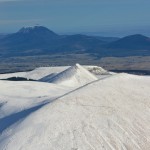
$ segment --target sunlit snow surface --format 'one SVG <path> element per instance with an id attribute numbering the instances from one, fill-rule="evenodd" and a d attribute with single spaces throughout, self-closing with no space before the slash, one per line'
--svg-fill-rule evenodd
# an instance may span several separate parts
<path id="1" fill-rule="evenodd" d="M 68 67 L 59 71 L 56 76 L 58 81 L 65 83 L 65 84 L 41 82 L 42 81 L 15 81 L 0 81 L 0 150 L 100 150 L 104 149 L 111 150 L 146 150 L 150 149 L 150 89 L 150 77 L 125 74 L 117 74 L 98 79 L 89 73 L 82 71 L 83 68 L 79 66 L 78 71 L 87 74 L 85 79 L 81 74 L 76 77 L 76 71 L 71 73 L 71 77 L 68 71 Z M 74 86 L 66 85 L 72 78 L 73 80 Z M 51 72 L 49 74 L 45 73 L 45 76 L 49 76 Z M 64 70 L 67 69 L 64 77 Z M 81 80 L 85 82 L 76 82 Z"/>
<path id="2" fill-rule="evenodd" d="M 5 79 L 13 77 L 23 77 L 28 79 L 39 80 L 43 79 L 43 78 L 52 76 L 57 74 L 61 72 L 66 70 L 67 69 L 71 67 L 69 66 L 63 66 L 61 67 L 57 66 L 55 67 L 43 67 L 37 68 L 31 71 L 25 72 L 10 73 L 6 74 L 0 74 L 0 79 Z M 96 66 L 81 66 L 89 70 L 96 75 L 108 75 L 109 73 L 107 71 L 100 67 Z"/>
<path id="3" fill-rule="evenodd" d="M 77 87 L 82 86 L 93 81 L 97 80 L 96 76 L 95 76 L 91 73 L 85 69 L 85 68 L 78 64 L 77 64 L 73 66 L 72 66 L 58 74 L 53 76 L 49 79 L 49 76 L 48 76 L 44 78 L 43 79 L 43 80 L 48 78 L 47 82 L 54 83 L 59 85 L 73 87 Z"/>

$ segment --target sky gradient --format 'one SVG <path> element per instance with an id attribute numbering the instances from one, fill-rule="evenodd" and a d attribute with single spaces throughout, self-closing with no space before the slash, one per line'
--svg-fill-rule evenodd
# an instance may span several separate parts
<path id="1" fill-rule="evenodd" d="M 37 24 L 45 26 L 54 31 L 61 34 L 81 33 L 98 35 L 105 36 L 123 36 L 137 33 L 144 34 L 150 37 L 150 21 L 149 17 L 150 13 L 150 0 L 0 0 L 0 33 L 4 33 L 15 32 L 24 26 L 33 26 Z"/>

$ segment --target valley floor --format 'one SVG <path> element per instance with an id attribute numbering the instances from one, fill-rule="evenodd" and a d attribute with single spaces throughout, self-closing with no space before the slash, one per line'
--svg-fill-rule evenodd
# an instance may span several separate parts
<path id="1" fill-rule="evenodd" d="M 25 71 L 32 70 L 38 67 L 45 66 L 45 67 L 52 66 L 56 66 L 61 64 L 62 66 L 73 65 L 77 62 L 78 62 L 83 65 L 96 65 L 101 66 L 107 70 L 112 70 L 123 71 L 127 70 L 131 71 L 131 72 L 135 70 L 139 71 L 139 73 L 143 71 L 148 72 L 149 76 L 150 74 L 150 56 L 142 56 L 122 57 L 106 57 L 100 58 L 95 54 L 96 55 L 84 54 L 58 54 L 56 55 L 51 55 L 31 56 L 19 57 L 1 58 L 0 61 L 0 73 L 16 72 L 21 71 Z"/>

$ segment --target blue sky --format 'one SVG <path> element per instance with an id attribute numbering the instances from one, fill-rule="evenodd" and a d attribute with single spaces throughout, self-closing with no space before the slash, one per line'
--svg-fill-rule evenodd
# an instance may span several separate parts
<path id="1" fill-rule="evenodd" d="M 130 34 L 141 33 L 150 36 L 150 0 L 0 0 L 0 33 L 4 33 L 15 32 L 24 26 L 33 26 L 37 24 L 45 26 L 49 28 L 57 33 L 65 34 L 78 33 L 82 33 L 99 35 L 106 36 L 124 36 Z"/>

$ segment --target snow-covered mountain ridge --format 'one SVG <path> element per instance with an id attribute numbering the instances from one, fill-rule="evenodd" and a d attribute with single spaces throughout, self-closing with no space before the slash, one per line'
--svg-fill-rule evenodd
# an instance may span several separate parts
<path id="1" fill-rule="evenodd" d="M 83 67 L 78 64 L 73 65 L 75 66 L 70 67 L 67 69 L 58 74 L 54 75 L 53 77 L 49 78 L 49 76 L 46 77 L 42 80 L 46 80 L 48 78 L 47 82 L 58 84 L 60 85 L 73 87 L 76 86 L 82 86 L 95 80 L 97 80 L 96 76 L 95 76 Z"/>
<path id="2" fill-rule="evenodd" d="M 35 150 L 92 150 L 101 150 L 105 149 L 110 150 L 126 150 L 130 149 L 143 150 L 148 150 L 150 147 L 150 133 L 149 129 L 150 119 L 150 108 L 149 104 L 150 96 L 150 77 L 146 76 L 140 76 L 125 74 L 117 74 L 106 77 L 102 79 L 95 79 L 91 73 L 85 71 L 79 64 L 59 72 L 56 76 L 58 83 L 50 83 L 34 81 L 16 81 L 18 82 L 10 81 L 0 81 L 0 115 L 1 113 L 0 122 L 0 149 L 5 150 Z M 72 75 L 76 75 L 76 69 L 81 71 L 80 79 L 83 79 L 81 75 L 84 71 L 86 77 L 94 79 L 79 86 L 73 86 L 73 87 L 61 85 L 62 79 L 66 81 L 72 79 Z M 71 74 L 68 75 L 68 69 Z M 61 76 L 65 74 L 66 76 Z"/>
<path id="3" fill-rule="evenodd" d="M 0 79 L 6 79 L 12 77 L 21 77 L 29 79 L 38 80 L 39 80 L 45 77 L 50 75 L 59 73 L 69 68 L 71 66 L 58 66 L 54 67 L 43 67 L 37 68 L 31 71 L 25 72 L 7 73 L 9 74 L 0 74 Z M 97 66 L 82 66 L 84 67 L 92 73 L 96 75 L 109 75 L 110 73 L 102 68 Z"/>

